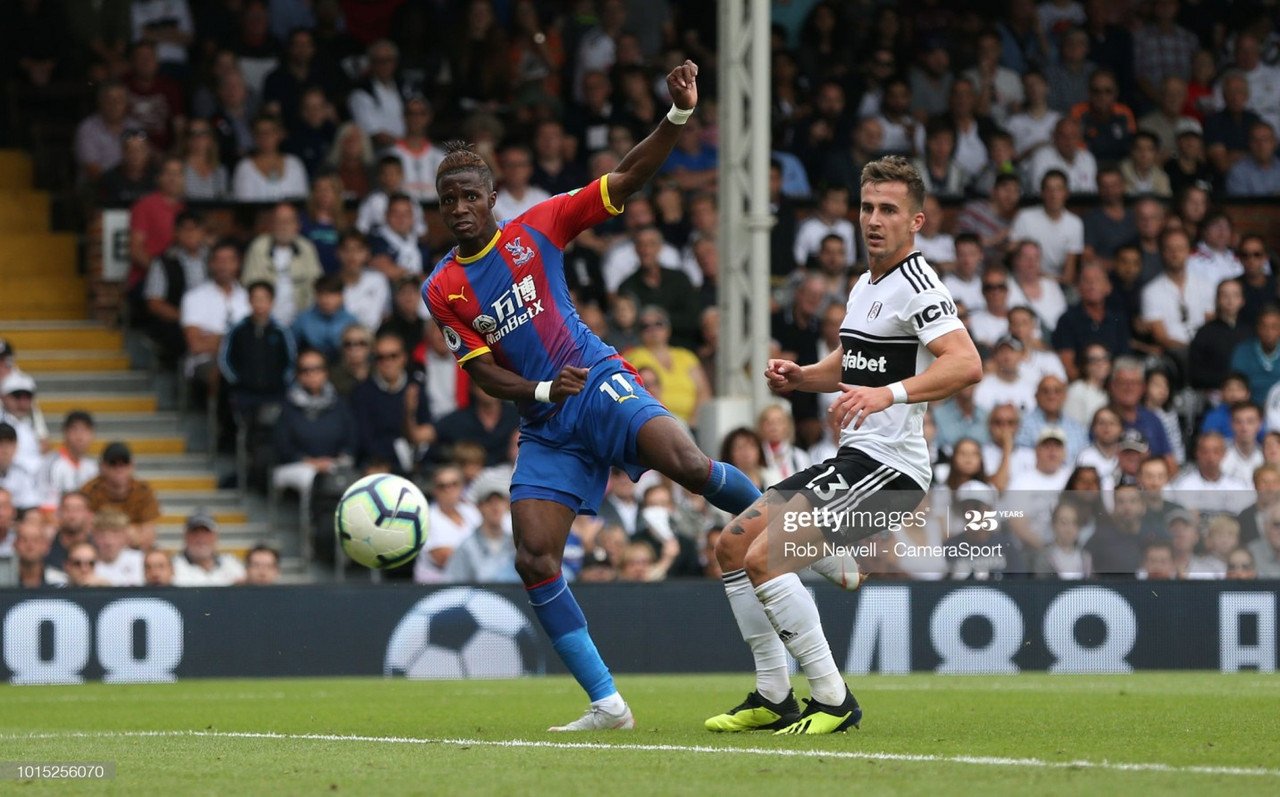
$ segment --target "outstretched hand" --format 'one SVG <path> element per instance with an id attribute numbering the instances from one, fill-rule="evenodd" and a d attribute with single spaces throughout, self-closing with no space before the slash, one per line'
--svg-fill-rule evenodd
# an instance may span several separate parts
<path id="1" fill-rule="evenodd" d="M 682 110 L 688 110 L 697 106 L 698 94 L 696 80 L 698 72 L 698 66 L 692 61 L 686 59 L 682 64 L 673 69 L 667 77 L 667 84 L 668 90 L 676 107 Z"/>
<path id="2" fill-rule="evenodd" d="M 550 393 L 550 397 L 553 402 L 558 402 L 570 396 L 577 395 L 584 389 L 589 369 L 572 366 L 564 366 L 553 382 Z"/>
<path id="3" fill-rule="evenodd" d="M 770 359 L 768 363 L 764 374 L 769 388 L 774 394 L 785 395 L 797 389 L 803 381 L 802 367 L 791 361 L 780 359 Z"/>

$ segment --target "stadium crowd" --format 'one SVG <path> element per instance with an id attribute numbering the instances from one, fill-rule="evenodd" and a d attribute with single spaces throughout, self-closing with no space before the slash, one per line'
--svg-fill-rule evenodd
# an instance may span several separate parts
<path id="1" fill-rule="evenodd" d="M 565 252 L 568 275 L 583 321 L 639 367 L 646 385 L 691 427 L 710 398 L 719 336 L 715 5 L 647 0 L 475 0 L 453 3 L 408 0 L 32 1 L 4 6 L 9 73 L 38 87 L 57 76 L 91 80 L 98 106 L 77 128 L 73 153 L 85 202 L 131 208 L 127 319 L 150 338 L 158 362 L 220 398 L 223 435 L 245 428 L 266 488 L 297 491 L 320 541 L 337 494 L 359 474 L 383 469 L 416 477 L 433 500 L 429 545 L 412 570 L 416 581 L 516 581 L 507 508 L 519 419 L 513 407 L 472 388 L 422 304 L 418 286 L 449 244 L 434 213 L 436 171 L 446 138 L 470 140 L 498 177 L 497 213 L 505 219 L 609 171 L 666 113 L 665 71 L 691 56 L 703 65 L 702 102 L 656 182 L 617 218 L 584 234 Z M 989 368 L 981 384 L 931 408 L 925 428 L 937 466 L 928 526 L 893 530 L 864 566 L 890 577 L 959 578 L 1131 576 L 1162 578 L 1280 577 L 1280 300 L 1267 236 L 1241 233 L 1227 206 L 1280 194 L 1280 29 L 1268 3 L 1070 0 L 898 4 L 799 0 L 774 4 L 772 36 L 772 355 L 812 364 L 837 347 L 848 289 L 864 267 L 856 223 L 861 167 L 884 152 L 912 156 L 930 193 L 918 246 L 944 279 Z M 0 468 L 0 558 L 13 546 L 23 574 L 36 572 L 34 543 L 22 543 L 27 517 L 57 519 L 45 568 L 95 561 L 100 578 L 113 551 L 152 584 L 147 521 L 95 493 L 130 456 L 109 445 L 99 478 L 73 434 L 53 453 L 27 377 L 18 370 L 5 379 L 0 464 L 16 439 L 18 458 Z M 716 575 L 712 551 L 723 517 L 677 486 L 649 476 L 636 485 L 617 473 L 599 518 L 579 517 L 565 561 L 577 579 L 599 581 Z M 835 437 L 823 421 L 831 396 L 793 395 L 724 438 L 720 455 L 764 487 L 834 453 Z M 214 238 L 207 214 L 231 202 L 261 209 L 253 234 Z M 216 571 L 216 522 L 199 514 L 187 520 L 187 550 Z M 961 540 L 998 552 L 986 559 L 958 556 Z M 72 414 L 65 428 L 92 427 L 92 419 Z"/>

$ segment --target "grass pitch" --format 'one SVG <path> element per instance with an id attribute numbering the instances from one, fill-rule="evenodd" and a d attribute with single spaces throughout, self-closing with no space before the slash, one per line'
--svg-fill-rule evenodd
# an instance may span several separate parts
<path id="1" fill-rule="evenodd" d="M 115 762 L 115 779 L 80 783 L 43 780 L 0 783 L 0 792 L 20 794 L 270 794 L 611 795 L 972 794 L 1280 794 L 1280 675 L 1156 674 L 1095 677 L 1032 675 L 989 677 L 930 676 L 849 678 L 866 712 L 862 730 L 829 737 L 712 734 L 702 730 L 702 719 L 737 703 L 751 686 L 750 676 L 622 676 L 618 684 L 636 712 L 639 727 L 634 733 L 548 734 L 545 726 L 575 718 L 586 703 L 573 681 L 559 676 L 515 681 L 424 682 L 372 679 L 190 681 L 166 685 L 87 685 L 71 687 L 0 687 L 0 760 L 30 762 Z"/>

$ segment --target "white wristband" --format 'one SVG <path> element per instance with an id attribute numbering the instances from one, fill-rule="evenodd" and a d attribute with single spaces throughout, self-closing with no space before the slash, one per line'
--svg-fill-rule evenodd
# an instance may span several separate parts
<path id="1" fill-rule="evenodd" d="M 904 385 L 901 381 L 897 381 L 886 386 L 891 392 L 893 396 L 893 404 L 903 404 L 908 403 L 908 395 Z"/>
<path id="2" fill-rule="evenodd" d="M 675 125 L 684 125 L 693 114 L 695 109 L 692 108 L 687 110 L 680 109 L 673 104 L 667 114 L 666 117 L 668 121 Z"/>
<path id="3" fill-rule="evenodd" d="M 539 402 L 547 403 L 551 403 L 551 392 L 553 381 L 541 381 L 536 387 L 534 393 L 534 399 Z"/>

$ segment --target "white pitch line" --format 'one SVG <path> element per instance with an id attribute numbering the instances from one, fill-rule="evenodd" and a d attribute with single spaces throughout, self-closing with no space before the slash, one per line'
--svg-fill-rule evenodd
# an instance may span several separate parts
<path id="1" fill-rule="evenodd" d="M 859 751 L 693 745 L 578 742 L 562 742 L 535 740 L 505 740 L 325 734 L 290 734 L 267 732 L 173 730 L 163 731 L 42 732 L 2 735 L 0 739 L 12 741 L 78 738 L 178 738 L 185 737 L 264 740 L 371 743 L 404 745 L 582 750 L 712 754 L 857 760 L 887 762 L 953 764 L 998 767 L 1087 770 L 1256 777 L 1280 777 L 1280 769 L 1200 765 L 1175 765 L 1159 763 L 1095 761 L 1053 761 L 1035 758 L 1015 758 L 991 756 L 952 756 Z"/>

